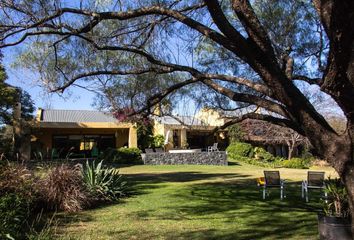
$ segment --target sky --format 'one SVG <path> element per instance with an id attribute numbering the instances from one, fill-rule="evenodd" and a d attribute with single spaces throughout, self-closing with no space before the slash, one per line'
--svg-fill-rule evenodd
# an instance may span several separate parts
<path id="1" fill-rule="evenodd" d="M 7 48 L 3 50 L 4 57 L 3 62 L 8 76 L 8 80 L 6 82 L 14 86 L 20 87 L 31 95 L 32 99 L 35 103 L 35 107 L 38 108 L 67 109 L 70 110 L 94 110 L 92 104 L 94 100 L 94 94 L 86 90 L 79 88 L 70 88 L 72 93 L 74 89 L 76 93 L 70 94 L 66 94 L 65 93 L 63 97 L 56 93 L 48 93 L 41 87 L 35 84 L 37 79 L 38 81 L 38 77 L 36 73 L 29 72 L 29 71 L 22 68 L 20 69 L 13 67 L 15 59 L 16 51 L 12 48 Z"/>

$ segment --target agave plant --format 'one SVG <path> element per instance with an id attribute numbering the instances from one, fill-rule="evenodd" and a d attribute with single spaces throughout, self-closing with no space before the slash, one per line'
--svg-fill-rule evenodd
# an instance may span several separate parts
<path id="1" fill-rule="evenodd" d="M 119 174 L 119 170 L 114 168 L 105 168 L 102 166 L 103 160 L 96 164 L 95 161 L 89 162 L 87 160 L 85 165 L 81 170 L 84 181 L 89 190 L 93 194 L 98 198 L 102 200 L 110 201 L 114 201 L 119 199 L 120 197 L 124 195 L 124 191 L 126 186 L 126 182 L 122 180 L 122 175 Z"/>

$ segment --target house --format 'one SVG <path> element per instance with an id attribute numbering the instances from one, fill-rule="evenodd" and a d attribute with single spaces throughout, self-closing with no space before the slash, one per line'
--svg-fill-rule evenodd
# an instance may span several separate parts
<path id="1" fill-rule="evenodd" d="M 289 155 L 294 157 L 300 155 L 304 148 L 308 143 L 307 139 L 303 136 L 297 133 L 293 130 L 289 128 L 284 127 L 269 123 L 264 121 L 252 119 L 246 119 L 239 123 L 240 129 L 242 133 L 242 140 L 251 144 L 254 146 L 258 146 L 262 147 L 275 156 L 278 156 L 286 158 L 290 156 Z"/>
<path id="2" fill-rule="evenodd" d="M 90 157 L 94 148 L 102 151 L 110 147 L 115 148 L 124 147 L 137 147 L 137 135 L 135 126 L 131 123 L 126 123 L 118 122 L 111 114 L 98 111 L 80 110 L 65 110 L 39 109 L 37 113 L 35 124 L 32 131 L 34 135 L 32 139 L 32 151 L 40 150 L 45 152 L 48 155 L 52 154 L 53 148 L 60 156 L 64 158 L 69 151 L 79 157 Z"/>
<path id="3" fill-rule="evenodd" d="M 221 130 L 214 132 L 214 128 L 224 125 L 224 119 L 220 117 L 219 113 L 213 110 L 205 108 L 201 110 L 194 116 L 161 116 L 153 117 L 154 131 L 154 135 L 163 135 L 165 138 L 165 143 L 168 149 L 177 148 L 189 148 L 193 149 L 198 148 L 204 149 L 216 142 L 219 143 L 219 147 L 222 149 L 227 147 L 228 143 L 227 135 L 225 130 Z"/>

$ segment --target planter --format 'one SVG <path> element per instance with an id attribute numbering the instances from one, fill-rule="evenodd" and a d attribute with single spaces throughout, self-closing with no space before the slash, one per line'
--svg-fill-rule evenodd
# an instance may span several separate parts
<path id="1" fill-rule="evenodd" d="M 318 218 L 318 227 L 320 238 L 320 240 L 352 240 L 351 223 L 350 219 L 346 218 L 333 217 L 321 215 L 319 213 Z"/>

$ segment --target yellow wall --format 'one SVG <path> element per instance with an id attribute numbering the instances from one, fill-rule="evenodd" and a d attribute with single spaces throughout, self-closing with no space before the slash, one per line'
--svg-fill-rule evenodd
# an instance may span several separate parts
<path id="1" fill-rule="evenodd" d="M 201 109 L 196 115 L 196 119 L 197 118 L 203 121 L 206 125 L 211 126 L 220 126 L 224 125 L 225 122 L 223 118 L 221 118 L 220 114 L 216 111 L 212 109 L 203 108 L 205 109 Z"/>
<path id="2" fill-rule="evenodd" d="M 135 148 L 139 147 L 137 145 L 137 131 L 136 127 L 131 127 L 130 129 L 129 127 L 128 135 L 129 139 L 128 140 L 128 144 L 129 148 L 135 147 Z"/>
<path id="3" fill-rule="evenodd" d="M 103 128 L 99 129 L 84 128 L 80 129 L 76 128 L 44 128 L 40 129 L 35 129 L 36 133 L 34 134 L 38 141 L 43 144 L 44 149 L 52 149 L 52 139 L 53 135 L 99 135 L 112 134 L 116 136 L 116 147 L 122 147 L 126 144 L 129 144 L 129 133 L 134 134 L 134 132 L 130 132 L 128 128 L 114 129 Z M 136 137 L 136 130 L 135 132 L 135 139 Z"/>
<path id="4" fill-rule="evenodd" d="M 167 130 L 165 133 L 165 125 L 163 124 L 161 124 L 156 121 L 154 121 L 153 134 L 155 135 L 153 136 L 160 135 L 166 136 Z"/>
<path id="5" fill-rule="evenodd" d="M 117 129 L 115 134 L 116 138 L 116 147 L 118 148 L 122 147 L 126 145 L 129 145 L 129 129 Z"/>

